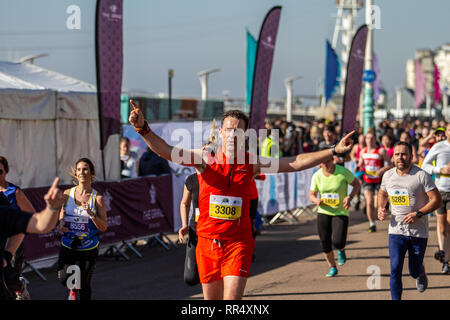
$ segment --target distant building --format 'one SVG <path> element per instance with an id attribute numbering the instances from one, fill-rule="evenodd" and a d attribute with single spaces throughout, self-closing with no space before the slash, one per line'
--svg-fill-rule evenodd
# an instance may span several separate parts
<path id="1" fill-rule="evenodd" d="M 407 60 L 406 69 L 406 88 L 413 90 L 415 90 L 415 60 L 413 59 L 409 59 Z"/>
<path id="2" fill-rule="evenodd" d="M 436 52 L 434 60 L 440 72 L 440 80 L 439 82 L 441 90 L 447 94 L 449 94 L 450 80 L 450 43 L 444 45 L 439 49 Z"/>
<path id="3" fill-rule="evenodd" d="M 446 91 L 447 96 L 450 93 L 448 88 L 450 87 L 450 44 L 446 44 L 436 49 L 417 49 L 415 55 L 415 59 L 408 59 L 406 65 L 406 88 L 413 90 L 415 90 L 415 60 L 420 61 L 423 70 L 425 74 L 426 84 L 426 91 L 431 95 L 433 94 L 434 86 L 434 69 L 433 62 L 438 67 L 440 75 L 439 85 L 443 95 Z"/>
<path id="4" fill-rule="evenodd" d="M 431 94 L 433 92 L 434 72 L 434 52 L 430 49 L 420 49 L 416 51 L 415 59 L 420 61 L 423 70 L 425 75 L 426 92 Z"/>

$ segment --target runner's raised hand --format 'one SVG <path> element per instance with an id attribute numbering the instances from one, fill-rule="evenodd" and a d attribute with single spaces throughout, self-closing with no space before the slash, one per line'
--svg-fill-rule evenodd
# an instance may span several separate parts
<path id="1" fill-rule="evenodd" d="M 58 188 L 59 179 L 60 178 L 56 177 L 53 182 L 52 185 L 45 196 L 44 195 L 44 199 L 48 207 L 52 209 L 56 209 L 61 208 L 64 203 L 65 199 L 65 198 L 62 191 Z"/>
<path id="2" fill-rule="evenodd" d="M 132 99 L 129 100 L 129 101 L 131 105 L 132 105 L 134 109 L 131 112 L 129 118 L 129 122 L 136 128 L 141 128 L 144 126 L 144 122 L 145 120 L 142 112 L 140 108 L 136 105 Z"/>
<path id="3" fill-rule="evenodd" d="M 353 145 L 353 141 L 351 138 L 351 137 L 355 132 L 355 130 L 352 131 L 343 137 L 335 147 L 335 152 L 339 154 L 343 154 L 350 151 Z"/>

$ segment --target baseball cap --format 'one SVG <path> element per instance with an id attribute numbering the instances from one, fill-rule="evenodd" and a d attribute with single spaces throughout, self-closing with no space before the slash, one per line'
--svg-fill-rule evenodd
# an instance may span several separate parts
<path id="1" fill-rule="evenodd" d="M 436 128 L 434 132 L 435 134 L 439 132 L 441 132 L 445 133 L 446 129 L 442 127 L 437 127 L 439 128 Z"/>

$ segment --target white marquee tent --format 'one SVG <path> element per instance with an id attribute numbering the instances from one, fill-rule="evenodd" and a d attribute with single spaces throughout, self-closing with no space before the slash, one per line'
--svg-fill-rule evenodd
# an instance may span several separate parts
<path id="1" fill-rule="evenodd" d="M 101 155 L 96 87 L 87 83 L 40 67 L 29 63 L 17 63 L 0 61 L 0 154 L 8 160 L 10 168 L 7 180 L 24 188 L 50 185 L 55 176 L 59 176 L 62 184 L 71 184 L 72 180 L 69 174 L 71 168 L 79 158 L 86 157 L 92 160 L 96 169 L 96 180 L 104 180 Z M 120 179 L 119 136 L 115 135 L 110 137 L 104 151 L 105 158 L 106 180 Z"/>

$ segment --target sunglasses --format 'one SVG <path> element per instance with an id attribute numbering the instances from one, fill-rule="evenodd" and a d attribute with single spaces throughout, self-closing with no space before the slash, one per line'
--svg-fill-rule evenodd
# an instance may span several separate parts
<path id="1" fill-rule="evenodd" d="M 0 175 L 2 175 L 5 171 L 1 169 L 0 170 Z"/>

